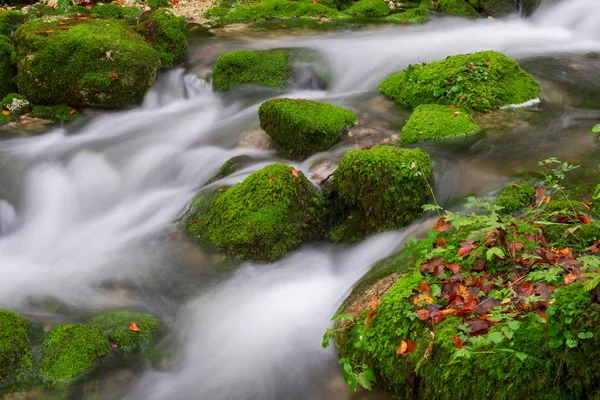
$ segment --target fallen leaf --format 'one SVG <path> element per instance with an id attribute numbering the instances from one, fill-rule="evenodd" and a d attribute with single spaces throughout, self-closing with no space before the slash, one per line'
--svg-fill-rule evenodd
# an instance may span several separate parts
<path id="1" fill-rule="evenodd" d="M 492 324 L 488 321 L 477 318 L 475 319 L 467 320 L 466 323 L 469 326 L 470 330 L 469 334 L 470 336 L 483 334 L 488 330 L 491 325 Z"/>
<path id="2" fill-rule="evenodd" d="M 407 341 L 407 347 L 405 353 L 405 354 L 409 354 L 413 352 L 416 348 L 416 343 L 413 341 Z"/>
<path id="3" fill-rule="evenodd" d="M 444 263 L 445 267 L 449 269 L 455 274 L 457 274 L 459 271 L 460 267 L 457 263 L 447 264 L 449 263 Z"/>
<path id="4" fill-rule="evenodd" d="M 152 43 L 153 42 L 149 39 L 145 37 L 144 36 L 143 40 L 148 43 Z"/>
<path id="5" fill-rule="evenodd" d="M 290 171 L 292 174 L 293 175 L 296 177 L 298 177 L 298 171 L 293 168 L 291 168 Z"/>
<path id="6" fill-rule="evenodd" d="M 591 222 L 587 216 L 583 215 L 579 215 L 578 214 L 577 219 L 584 224 L 591 224 Z"/>
<path id="7" fill-rule="evenodd" d="M 141 331 L 138 327 L 135 322 L 130 322 L 129 325 L 129 330 L 135 332 L 141 332 Z"/>
<path id="8" fill-rule="evenodd" d="M 401 355 L 405 353 L 406 352 L 408 348 L 408 343 L 403 340 L 401 340 L 401 341 L 397 349 L 396 348 L 396 353 L 397 355 Z"/>
<path id="9" fill-rule="evenodd" d="M 376 311 L 371 311 L 368 315 L 366 325 L 366 329 L 368 330 L 370 326 L 370 323 L 372 318 L 376 313 Z"/>
<path id="10" fill-rule="evenodd" d="M 457 349 L 461 349 L 462 347 L 462 340 L 457 336 L 451 336 L 452 342 L 453 340 L 454 345 Z"/>
<path id="11" fill-rule="evenodd" d="M 425 321 L 429 319 L 430 318 L 430 314 L 428 310 L 425 309 L 421 309 L 417 311 L 417 315 L 420 320 Z"/>
<path id="12" fill-rule="evenodd" d="M 193 223 L 194 225 L 198 225 L 199 221 L 198 223 L 198 220 L 194 220 Z"/>
<path id="13" fill-rule="evenodd" d="M 46 30 L 45 33 L 50 34 L 50 33 L 54 33 L 56 31 L 54 30 Z"/>
<path id="14" fill-rule="evenodd" d="M 437 241 L 437 245 L 440 247 L 445 247 L 447 243 L 446 239 L 442 237 L 439 237 Z"/>
<path id="15" fill-rule="evenodd" d="M 445 217 L 442 217 L 436 222 L 435 229 L 436 232 L 441 232 L 449 230 L 451 228 L 451 224 L 450 223 L 446 223 Z"/>
<path id="16" fill-rule="evenodd" d="M 70 28 L 70 26 L 64 26 L 60 29 L 63 30 L 69 30 Z"/>
<path id="17" fill-rule="evenodd" d="M 372 310 L 376 310 L 376 309 L 380 303 L 380 302 L 379 298 L 375 297 L 374 296 L 371 300 L 371 308 Z"/>
<path id="18" fill-rule="evenodd" d="M 2 110 L 2 114 L 6 116 L 7 116 L 11 113 L 10 112 L 6 110 Z"/>
<path id="19" fill-rule="evenodd" d="M 535 196 L 540 197 L 541 197 L 545 194 L 545 190 L 542 188 L 536 188 L 535 191 Z"/>
<path id="20" fill-rule="evenodd" d="M 457 116 L 461 114 L 459 113 L 461 112 L 457 111 L 453 113 L 452 116 L 453 117 L 457 117 Z"/>
<path id="21" fill-rule="evenodd" d="M 424 282 L 420 282 L 419 286 L 419 290 L 422 292 L 431 292 L 430 288 L 428 284 Z"/>
<path id="22" fill-rule="evenodd" d="M 275 179 L 275 177 L 274 176 L 270 176 L 268 180 L 270 181 L 274 181 Z"/>
<path id="23" fill-rule="evenodd" d="M 72 109 L 69 113 L 69 115 L 72 115 L 76 113 L 76 109 Z"/>
<path id="24" fill-rule="evenodd" d="M 565 247 L 565 248 L 553 251 L 557 254 L 564 255 L 562 256 L 568 257 L 570 253 L 570 251 L 568 247 Z"/>
<path id="25" fill-rule="evenodd" d="M 462 247 L 458 250 L 458 254 L 460 257 L 464 257 L 470 254 L 476 247 L 472 244 L 468 244 L 468 245 Z"/>
<path id="26" fill-rule="evenodd" d="M 565 274 L 564 280 L 566 284 L 570 284 L 577 280 L 577 274 L 573 272 L 569 272 L 566 276 Z"/>
<path id="27" fill-rule="evenodd" d="M 457 106 L 453 103 L 454 104 L 451 104 L 450 108 L 453 109 L 457 108 L 455 107 Z"/>
<path id="28" fill-rule="evenodd" d="M 119 79 L 119 75 L 117 73 L 113 72 L 111 72 L 110 77 L 111 75 L 111 79 L 115 80 L 115 81 Z"/>
<path id="29" fill-rule="evenodd" d="M 525 282 L 520 285 L 520 287 L 521 295 L 526 297 L 532 295 L 534 291 L 534 288 L 532 283 L 530 282 Z"/>
<path id="30" fill-rule="evenodd" d="M 181 1 L 179 0 L 172 0 L 172 4 L 175 5 L 176 5 Z"/>

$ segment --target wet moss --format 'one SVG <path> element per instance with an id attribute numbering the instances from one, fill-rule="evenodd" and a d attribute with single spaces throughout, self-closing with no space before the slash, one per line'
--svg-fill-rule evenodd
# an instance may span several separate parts
<path id="1" fill-rule="evenodd" d="M 15 32 L 18 27 L 26 21 L 27 17 L 23 14 L 14 10 L 4 11 L 5 12 L 0 13 L 0 35 L 5 35 L 9 37 Z"/>
<path id="2" fill-rule="evenodd" d="M 403 146 L 425 140 L 436 140 L 469 135 L 479 132 L 479 126 L 474 123 L 471 111 L 460 108 L 451 108 L 448 106 L 432 104 L 423 105 L 417 106 L 402 130 L 400 142 Z"/>
<path id="3" fill-rule="evenodd" d="M 496 200 L 495 204 L 502 207 L 502 211 L 506 213 L 513 213 L 527 206 L 532 205 L 535 200 L 535 189 L 531 182 L 525 181 L 519 181 L 505 186 L 498 196 Z"/>
<path id="4" fill-rule="evenodd" d="M 77 119 L 81 117 L 80 113 L 71 107 L 64 105 L 58 105 L 54 106 L 34 106 L 30 113 L 30 117 L 35 118 L 47 119 L 51 120 L 60 121 L 72 121 Z"/>
<path id="5" fill-rule="evenodd" d="M 296 171 L 284 164 L 272 164 L 250 175 L 242 182 L 226 190 L 209 197 L 199 197 L 192 202 L 190 215 L 186 216 L 185 225 L 187 231 L 192 237 L 227 251 L 232 258 L 271 261 L 282 257 L 305 242 L 322 238 L 324 229 L 322 215 L 323 201 L 322 194 L 310 182 L 301 171 Z"/>
<path id="6" fill-rule="evenodd" d="M 91 14 L 91 10 L 88 9 L 88 8 L 81 6 L 72 6 L 67 10 L 66 14 L 71 15 L 75 15 L 79 14 L 80 15 L 84 15 Z"/>
<path id="7" fill-rule="evenodd" d="M 0 103 L 0 109 L 8 111 L 17 115 L 23 114 L 30 106 L 30 104 L 25 97 L 16 93 L 8 93 L 3 99 Z"/>
<path id="8" fill-rule="evenodd" d="M 32 344 L 28 331 L 32 323 L 15 312 L 4 310 L 0 310 L 0 394 L 21 383 L 31 379 L 33 370 L 33 361 Z"/>
<path id="9" fill-rule="evenodd" d="M 15 66 L 16 56 L 13 45 L 8 37 L 0 34 L 0 98 L 4 97 L 8 94 L 15 91 L 16 87 L 13 81 L 16 71 Z"/>
<path id="10" fill-rule="evenodd" d="M 163 8 L 171 8 L 172 6 L 172 2 L 168 0 L 149 0 L 145 3 L 153 10 L 157 10 Z"/>
<path id="11" fill-rule="evenodd" d="M 401 105 L 414 108 L 421 104 L 434 103 L 459 106 L 485 112 L 513 104 L 520 104 L 539 97 L 539 86 L 532 77 L 519 67 L 515 61 L 495 51 L 483 51 L 477 53 L 452 56 L 446 59 L 428 64 L 411 65 L 401 72 L 387 78 L 379 87 L 379 91 Z"/>
<path id="12" fill-rule="evenodd" d="M 289 57 L 288 52 L 284 50 L 248 51 L 243 50 L 224 53 L 218 58 L 213 71 L 213 89 L 219 91 L 224 91 L 232 89 L 237 86 L 245 84 L 251 84 L 272 87 L 284 87 L 287 83 L 293 68 L 289 62 Z"/>
<path id="13" fill-rule="evenodd" d="M 149 87 L 153 83 L 160 65 L 159 54 L 137 34 L 133 33 L 123 21 L 101 19 L 81 21 L 69 21 L 71 28 L 63 31 L 57 19 L 39 19 L 20 26 L 16 33 L 18 74 L 16 79 L 19 91 L 35 104 L 44 105 L 63 104 L 67 103 L 76 106 L 91 106 L 113 108 L 132 106 L 140 103 Z M 48 34 L 38 34 L 38 32 L 54 31 Z"/>
<path id="14" fill-rule="evenodd" d="M 216 174 L 207 181 L 204 185 L 208 185 L 212 183 L 222 179 L 228 176 L 233 174 L 246 166 L 254 160 L 252 157 L 245 155 L 240 155 L 231 158 L 224 163 Z"/>
<path id="15" fill-rule="evenodd" d="M 115 4 L 107 4 L 99 3 L 94 6 L 91 11 L 92 14 L 106 17 L 111 18 L 119 19 L 123 19 L 131 21 L 137 21 L 144 11 L 136 7 L 128 7 L 122 6 Z"/>
<path id="16" fill-rule="evenodd" d="M 355 16 L 382 17 L 388 15 L 390 11 L 389 7 L 384 0 L 360 0 L 349 7 L 345 12 L 349 14 Z"/>
<path id="17" fill-rule="evenodd" d="M 45 4 L 38 3 L 28 7 L 25 13 L 28 19 L 41 18 L 47 16 L 52 16 L 57 15 L 57 11 L 53 8 Z"/>
<path id="18" fill-rule="evenodd" d="M 325 151 L 338 141 L 341 134 L 350 126 L 359 122 L 355 114 L 346 109 L 322 102 L 306 100 L 286 99 L 282 98 L 267 101 L 262 104 L 259 109 L 260 126 L 273 140 L 282 155 L 293 158 L 302 159 L 320 151 Z"/>
<path id="19" fill-rule="evenodd" d="M 417 7 L 408 9 L 402 12 L 393 14 L 387 17 L 386 16 L 386 20 L 395 21 L 402 23 L 411 24 L 421 23 L 426 21 L 430 14 L 430 10 L 428 4 L 423 3 Z"/>
<path id="20" fill-rule="evenodd" d="M 575 250 L 580 251 L 590 246 L 600 239 L 600 225 L 596 222 L 589 224 L 582 224 L 578 223 L 549 225 L 545 227 L 544 232 L 545 239 L 556 247 L 561 248 L 568 247 Z"/>
<path id="21" fill-rule="evenodd" d="M 225 23 L 237 23 L 254 22 L 268 20 L 296 19 L 342 18 L 345 16 L 338 11 L 317 3 L 316 4 L 305 2 L 278 0 L 263 0 L 263 1 L 240 7 L 230 12 L 218 21 Z"/>
<path id="22" fill-rule="evenodd" d="M 87 324 L 99 329 L 113 342 L 117 344 L 124 353 L 132 353 L 146 350 L 152 346 L 164 332 L 164 323 L 159 317 L 146 313 L 123 311 L 115 311 L 93 317 Z M 129 328 L 130 322 L 134 322 L 140 331 L 133 331 Z"/>
<path id="23" fill-rule="evenodd" d="M 160 9 L 155 11 L 143 14 L 136 28 L 141 35 L 150 40 L 153 47 L 159 52 L 161 60 L 162 67 L 167 68 L 172 68 L 184 62 L 187 57 L 188 43 L 183 31 L 186 22 L 184 17 L 177 17 L 167 10 Z"/>
<path id="24" fill-rule="evenodd" d="M 41 349 L 41 357 L 38 369 L 38 376 L 45 383 L 50 385 L 65 384 L 71 383 L 90 371 L 99 360 L 110 353 L 110 345 L 107 337 L 98 329 L 80 324 L 58 325 L 48 333 L 43 342 Z"/>
<path id="25" fill-rule="evenodd" d="M 419 217 L 422 213 L 422 206 L 430 196 L 428 184 L 432 184 L 432 164 L 429 155 L 420 149 L 402 149 L 396 146 L 380 145 L 367 149 L 350 151 L 344 155 L 338 167 L 333 174 L 333 213 L 339 221 L 329 234 L 334 242 L 345 241 L 355 242 L 371 234 L 400 227 Z"/>
<path id="26" fill-rule="evenodd" d="M 438 9 L 443 12 L 449 15 L 467 17 L 471 18 L 475 18 L 479 17 L 478 12 L 468 3 L 464 0 L 438 0 Z"/>

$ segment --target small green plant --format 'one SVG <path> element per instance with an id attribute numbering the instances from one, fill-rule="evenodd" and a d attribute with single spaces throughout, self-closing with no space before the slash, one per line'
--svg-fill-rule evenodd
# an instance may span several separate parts
<path id="1" fill-rule="evenodd" d="M 594 133 L 600 133 L 600 124 L 598 124 L 593 127 L 591 132 Z"/>

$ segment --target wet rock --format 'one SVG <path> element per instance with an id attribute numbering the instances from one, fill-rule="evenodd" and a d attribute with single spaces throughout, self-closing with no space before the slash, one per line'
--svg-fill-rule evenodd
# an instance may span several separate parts
<path id="1" fill-rule="evenodd" d="M 265 150 L 274 149 L 275 145 L 267 133 L 262 130 L 258 129 L 243 132 L 240 137 L 235 147 L 252 148 L 261 150 Z"/>

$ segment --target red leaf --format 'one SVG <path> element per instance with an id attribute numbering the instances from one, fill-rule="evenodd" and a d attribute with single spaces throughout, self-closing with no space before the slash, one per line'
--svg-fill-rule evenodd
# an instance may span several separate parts
<path id="1" fill-rule="evenodd" d="M 428 284 L 424 282 L 420 282 L 419 286 L 419 290 L 422 292 L 431 292 L 430 288 Z"/>
<path id="2" fill-rule="evenodd" d="M 376 311 L 371 311 L 368 315 L 366 325 L 366 329 L 368 330 L 370 326 L 370 323 L 372 318 L 376 313 Z"/>
<path id="3" fill-rule="evenodd" d="M 194 220 L 193 223 L 193 225 L 198 225 L 199 221 L 198 223 L 198 220 Z"/>
<path id="4" fill-rule="evenodd" d="M 290 171 L 292 174 L 293 175 L 296 177 L 298 177 L 298 171 L 293 168 L 291 168 Z"/>
<path id="5" fill-rule="evenodd" d="M 413 341 L 408 341 L 407 344 L 406 352 L 404 353 L 408 354 L 412 353 L 416 348 L 416 343 Z"/>
<path id="6" fill-rule="evenodd" d="M 141 331 L 138 327 L 135 322 L 130 322 L 129 325 L 129 330 L 135 332 L 141 332 Z"/>
<path id="7" fill-rule="evenodd" d="M 564 280 L 566 284 L 570 284 L 577 280 L 578 277 L 576 273 L 572 272 L 569 272 L 566 276 L 565 274 Z"/>
<path id="8" fill-rule="evenodd" d="M 542 188 L 536 188 L 535 191 L 535 196 L 540 197 L 544 195 L 545 194 L 545 190 Z"/>
<path id="9" fill-rule="evenodd" d="M 442 237 L 439 237 L 437 241 L 437 245 L 440 247 L 445 247 L 447 243 L 446 239 Z"/>
<path id="10" fill-rule="evenodd" d="M 591 224 L 591 222 L 587 216 L 583 215 L 579 215 L 578 217 L 577 215 L 577 219 L 584 224 Z"/>
<path id="11" fill-rule="evenodd" d="M 470 254 L 476 247 L 472 244 L 468 244 L 468 245 L 462 247 L 458 250 L 458 254 L 460 257 L 464 257 Z"/>
<path id="12" fill-rule="evenodd" d="M 456 263 L 451 264 L 445 263 L 445 267 L 449 269 L 455 274 L 456 274 L 459 272 L 460 266 Z"/>
<path id="13" fill-rule="evenodd" d="M 430 318 L 430 314 L 428 310 L 426 309 L 421 309 L 417 311 L 417 315 L 420 320 L 424 321 L 429 319 Z"/>
<path id="14" fill-rule="evenodd" d="M 451 224 L 446 222 L 444 216 L 437 221 L 437 222 L 435 226 L 435 231 L 438 232 L 446 231 L 450 229 L 451 228 Z"/>
<path id="15" fill-rule="evenodd" d="M 450 108 L 453 109 L 457 108 L 455 107 L 457 106 L 453 103 L 454 104 L 451 104 Z"/>
<path id="16" fill-rule="evenodd" d="M 534 289 L 533 284 L 530 282 L 523 282 L 520 287 L 522 296 L 530 296 L 532 293 L 533 295 Z"/>
<path id="17" fill-rule="evenodd" d="M 111 72 L 110 77 L 111 75 L 111 79 L 115 80 L 115 81 L 119 79 L 119 75 L 117 73 L 113 72 Z"/>
<path id="18" fill-rule="evenodd" d="M 462 340 L 457 336 L 451 336 L 452 342 L 453 340 L 454 345 L 457 349 L 461 349 L 462 347 Z"/>

